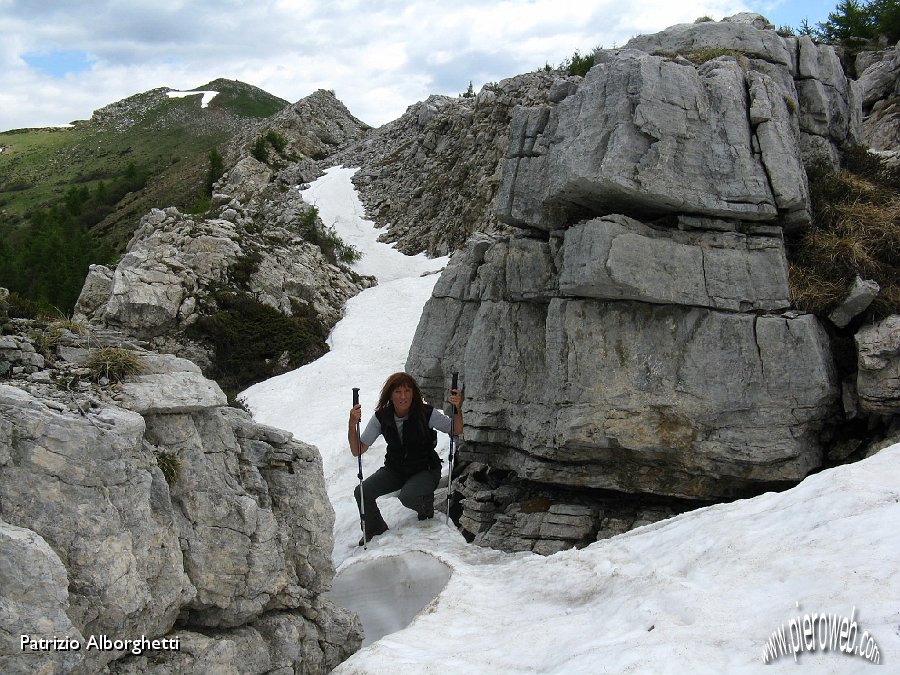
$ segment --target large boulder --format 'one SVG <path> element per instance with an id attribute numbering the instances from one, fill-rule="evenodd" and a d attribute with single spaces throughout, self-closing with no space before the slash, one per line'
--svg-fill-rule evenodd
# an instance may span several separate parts
<path id="1" fill-rule="evenodd" d="M 763 70 L 747 72 L 734 56 L 722 56 L 695 67 L 692 63 L 631 49 L 598 53 L 600 62 L 586 76 L 576 92 L 553 107 L 517 109 L 512 121 L 510 146 L 496 203 L 498 217 L 509 224 L 551 230 L 584 214 L 624 213 L 644 218 L 675 214 L 772 222 L 780 215 L 794 223 L 808 220 L 806 176 L 800 158 L 800 127 L 787 102 L 796 99 L 795 91 Z"/>
<path id="2" fill-rule="evenodd" d="M 233 672 L 267 672 L 277 667 L 324 673 L 358 648 L 361 638 L 357 618 L 323 598 L 335 574 L 331 559 L 333 514 L 326 492 L 318 449 L 294 440 L 288 432 L 256 424 L 247 413 L 225 406 L 224 394 L 188 360 L 131 349 L 144 365 L 143 373 L 114 386 L 88 382 L 83 345 L 111 339 L 108 333 L 83 338 L 61 337 L 43 380 L 21 374 L 0 387 L 0 542 L 12 565 L 0 564 L 0 635 L 68 636 L 84 643 L 92 637 L 183 639 L 184 651 L 150 651 L 143 656 L 120 651 L 34 652 L 0 641 L 0 660 L 3 672 L 66 672 L 78 661 L 87 673 L 108 665 L 115 672 L 145 672 L 148 662 L 186 668 L 223 668 Z"/>
<path id="3" fill-rule="evenodd" d="M 832 161 L 859 138 L 859 99 L 833 48 L 802 38 L 783 38 L 759 15 L 744 14 L 724 21 L 684 25 L 632 40 L 622 49 L 596 51 L 594 67 L 576 85 L 513 111 L 508 149 L 494 206 L 497 218 L 510 226 L 510 233 L 476 236 L 449 261 L 424 310 L 405 366 L 421 380 L 426 397 L 440 397 L 454 369 L 464 375 L 466 433 L 459 455 L 462 466 L 451 503 L 476 543 L 548 553 L 601 538 L 712 500 L 728 499 L 794 483 L 822 465 L 824 440 L 840 409 L 838 376 L 827 331 L 816 316 L 792 310 L 783 233 L 810 222 L 805 161 Z"/>
<path id="4" fill-rule="evenodd" d="M 757 252 L 743 248 L 723 250 L 744 262 L 743 274 L 717 290 L 728 311 L 720 311 L 692 275 L 670 276 L 678 261 L 667 270 L 651 264 L 647 276 L 661 275 L 658 283 L 645 279 L 647 289 L 608 283 L 608 261 L 600 254 L 589 271 L 583 261 L 591 256 L 586 245 L 575 246 L 579 269 L 605 277 L 600 283 L 569 284 L 568 239 L 581 242 L 579 229 L 605 222 L 596 221 L 566 229 L 561 242 L 539 245 L 533 239 L 479 240 L 454 257 L 423 313 L 406 368 L 420 376 L 427 395 L 438 395 L 445 386 L 444 364 L 455 364 L 466 375 L 466 445 L 460 456 L 512 471 L 533 481 L 576 487 L 601 488 L 702 499 L 724 498 L 773 482 L 799 480 L 822 461 L 817 432 L 830 414 L 838 393 L 826 334 L 814 317 L 787 312 L 762 315 L 732 311 L 733 298 L 744 296 L 749 310 L 756 287 L 765 298 L 781 296 L 774 304 L 784 306 L 785 288 L 772 294 L 769 279 L 747 275 Z M 523 250 L 530 250 L 535 260 L 543 253 L 543 261 L 524 268 L 558 270 L 558 291 L 548 282 L 524 292 L 517 271 Z M 683 245 L 686 259 L 702 255 L 702 248 Z M 622 287 L 630 290 L 623 302 Z"/>

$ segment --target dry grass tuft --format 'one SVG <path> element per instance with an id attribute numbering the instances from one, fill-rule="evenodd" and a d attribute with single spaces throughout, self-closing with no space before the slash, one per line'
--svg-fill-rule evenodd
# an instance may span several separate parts
<path id="1" fill-rule="evenodd" d="M 808 170 L 814 223 L 805 231 L 788 242 L 791 294 L 795 305 L 802 310 L 823 314 L 828 313 L 842 301 L 856 276 L 875 280 L 882 288 L 870 309 L 877 318 L 900 311 L 900 171 L 888 168 L 877 156 L 858 150 L 847 154 L 843 171 L 835 172 L 821 166 L 812 167 Z"/>
<path id="2" fill-rule="evenodd" d="M 145 369 L 145 364 L 138 354 L 128 349 L 105 346 L 92 350 L 84 365 L 91 370 L 94 377 L 98 382 L 101 378 L 105 378 L 112 382 L 119 382 L 125 378 L 141 374 Z"/>

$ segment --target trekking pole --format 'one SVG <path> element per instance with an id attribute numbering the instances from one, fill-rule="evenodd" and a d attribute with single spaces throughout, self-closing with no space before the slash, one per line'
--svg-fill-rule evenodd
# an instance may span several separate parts
<path id="1" fill-rule="evenodd" d="M 450 506 L 452 491 L 453 472 L 454 462 L 455 437 L 454 433 L 455 425 L 456 405 L 451 405 L 452 411 L 450 436 L 449 445 L 449 466 L 447 502 L 446 521 L 446 525 L 449 526 L 450 518 Z M 457 389 L 458 383 L 458 372 L 453 372 L 451 390 Z"/>
<path id="2" fill-rule="evenodd" d="M 360 514 L 360 524 L 362 533 L 364 550 L 367 550 L 367 543 L 365 523 L 365 514 L 363 484 L 363 477 L 362 458 L 360 434 L 360 421 L 356 422 L 356 435 L 358 467 L 358 478 L 360 482 L 360 500 L 359 504 Z M 353 406 L 359 405 L 359 388 L 353 388 Z"/>

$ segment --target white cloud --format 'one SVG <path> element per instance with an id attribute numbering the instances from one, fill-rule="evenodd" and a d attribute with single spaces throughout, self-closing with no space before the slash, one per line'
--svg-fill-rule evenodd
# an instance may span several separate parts
<path id="1" fill-rule="evenodd" d="M 93 109 L 160 85 L 187 90 L 219 77 L 242 80 L 293 102 L 321 87 L 332 88 L 354 114 L 370 124 L 381 124 L 400 115 L 407 106 L 434 93 L 455 94 L 464 91 L 472 79 L 476 87 L 551 63 L 555 65 L 578 49 L 584 52 L 598 45 L 620 45 L 636 34 L 654 31 L 707 14 L 717 18 L 745 9 L 753 0 L 699 0 L 622 3 L 612 0 L 504 0 L 500 2 L 457 0 L 451 3 L 346 0 L 333 3 L 293 0 L 176 2 L 172 1 L 31 3 L 0 1 L 0 21 L 5 27 L 0 53 L 0 129 L 56 124 L 89 117 Z M 92 64 L 91 69 L 55 78 L 29 67 L 20 55 L 54 50 L 84 53 Z"/>

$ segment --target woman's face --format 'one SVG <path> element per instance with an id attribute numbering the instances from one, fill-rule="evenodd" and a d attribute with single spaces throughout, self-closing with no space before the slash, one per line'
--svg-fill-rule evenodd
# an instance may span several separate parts
<path id="1" fill-rule="evenodd" d="M 399 417 L 405 417 L 409 412 L 412 401 L 413 391 L 411 387 L 401 384 L 396 387 L 392 392 L 391 397 L 395 413 Z"/>

